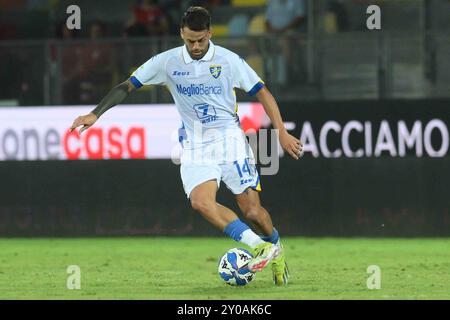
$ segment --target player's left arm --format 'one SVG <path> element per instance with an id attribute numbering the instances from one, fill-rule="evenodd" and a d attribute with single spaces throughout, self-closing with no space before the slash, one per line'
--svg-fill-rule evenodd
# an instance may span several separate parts
<path id="1" fill-rule="evenodd" d="M 288 133 L 284 125 L 278 105 L 275 99 L 268 89 L 264 86 L 255 94 L 256 98 L 260 101 L 272 123 L 273 127 L 279 131 L 279 139 L 280 143 L 284 150 L 288 152 L 294 159 L 298 160 L 303 154 L 303 146 L 300 140 Z"/>

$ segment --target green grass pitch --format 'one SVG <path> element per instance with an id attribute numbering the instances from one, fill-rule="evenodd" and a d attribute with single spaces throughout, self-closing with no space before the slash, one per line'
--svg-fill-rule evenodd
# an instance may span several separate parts
<path id="1" fill-rule="evenodd" d="M 270 267 L 258 274 L 253 282 L 244 287 L 232 287 L 225 284 L 217 275 L 217 265 L 219 257 L 230 248 L 241 246 L 228 238 L 130 238 L 66 239 L 0 239 L 0 299 L 239 299 L 439 299 L 450 299 L 450 239 L 395 239 L 335 238 L 287 238 L 283 239 L 291 274 L 290 285 L 276 288 L 272 283 Z M 81 272 L 81 290 L 67 290 L 68 265 L 79 265 Z M 367 267 L 375 264 L 381 269 L 381 288 L 369 290 L 367 286 Z"/>

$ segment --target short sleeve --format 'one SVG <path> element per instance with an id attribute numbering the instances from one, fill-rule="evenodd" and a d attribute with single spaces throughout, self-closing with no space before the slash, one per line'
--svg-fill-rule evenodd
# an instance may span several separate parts
<path id="1" fill-rule="evenodd" d="M 167 55 L 161 53 L 151 58 L 142 65 L 134 72 L 130 78 L 131 82 L 138 88 L 144 85 L 165 85 L 167 77 L 165 68 L 167 60 Z"/>
<path id="2" fill-rule="evenodd" d="M 233 73 L 233 87 L 238 88 L 243 90 L 252 96 L 256 94 L 264 85 L 264 83 L 254 70 L 250 67 L 244 59 L 236 55 L 231 61 L 232 65 Z"/>

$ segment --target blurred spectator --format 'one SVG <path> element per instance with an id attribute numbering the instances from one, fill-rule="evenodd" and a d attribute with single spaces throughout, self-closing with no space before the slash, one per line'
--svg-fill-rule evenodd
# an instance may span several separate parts
<path id="1" fill-rule="evenodd" d="M 110 87 L 113 80 L 114 73 L 113 54 L 114 51 L 111 44 L 101 41 L 105 34 L 105 27 L 101 22 L 97 21 L 89 27 L 89 38 L 91 41 L 87 43 L 71 43 L 63 45 L 62 61 L 63 85 L 63 99 L 65 104 L 96 104 Z"/>
<path id="2" fill-rule="evenodd" d="M 158 2 L 162 9 L 165 13 L 167 18 L 168 28 L 168 33 L 171 35 L 179 35 L 179 20 L 182 13 L 181 10 L 181 6 L 182 0 L 159 0 L 159 2 Z"/>
<path id="3" fill-rule="evenodd" d="M 183 14 L 189 7 L 194 6 L 200 6 L 205 8 L 209 11 L 211 12 L 215 7 L 229 4 L 229 1 L 221 0 L 181 0 L 180 9 L 181 7 L 181 14 Z"/>
<path id="4" fill-rule="evenodd" d="M 57 26 L 55 32 L 57 38 L 63 40 L 69 40 L 77 38 L 79 35 L 79 30 L 75 29 L 69 30 L 66 25 L 66 21 L 61 21 Z"/>
<path id="5" fill-rule="evenodd" d="M 267 30 L 271 33 L 278 34 L 276 33 L 296 32 L 300 31 L 301 27 L 305 25 L 306 15 L 306 5 L 305 0 L 269 0 L 267 6 L 266 12 L 267 26 Z"/>
<path id="6" fill-rule="evenodd" d="M 89 29 L 89 38 L 93 40 L 96 40 L 104 38 L 106 35 L 105 25 L 100 21 L 96 21 L 92 23 Z"/>
<path id="7" fill-rule="evenodd" d="M 21 87 L 22 73 L 23 68 L 20 61 L 17 53 L 11 48 L 1 48 L 0 53 L 0 59 L 1 63 L 0 72 L 0 77 L 2 90 L 0 90 L 0 100 L 5 99 L 17 99 L 18 97 L 19 88 Z"/>
<path id="8" fill-rule="evenodd" d="M 0 7 L 2 11 L 6 11 L 19 10 L 24 9 L 26 5 L 26 0 L 1 0 L 0 3 Z"/>
<path id="9" fill-rule="evenodd" d="M 332 13 L 334 16 L 336 20 L 336 31 L 348 31 L 349 29 L 349 19 L 347 10 L 344 4 L 344 0 L 329 0 L 327 9 L 327 13 Z"/>
<path id="10" fill-rule="evenodd" d="M 17 38 L 18 28 L 17 23 L 14 19 L 14 15 L 11 14 L 12 12 L 20 10 L 25 6 L 24 1 L 8 0 L 0 0 L 0 40 L 14 39 Z"/>
<path id="11" fill-rule="evenodd" d="M 292 36 L 306 30 L 306 0 L 268 0 L 266 11 L 266 28 L 269 33 L 275 35 L 284 35 L 279 38 L 274 47 L 276 51 L 273 56 L 271 61 L 268 62 L 272 64 L 272 70 L 277 73 L 271 75 L 271 79 L 278 84 L 283 86 L 289 83 L 289 77 L 293 76 L 298 80 L 299 59 L 294 59 L 293 54 L 293 50 L 291 50 L 292 43 L 298 41 L 298 38 Z"/>
<path id="12" fill-rule="evenodd" d="M 132 7 L 132 18 L 128 21 L 125 32 L 130 37 L 136 36 L 165 35 L 169 34 L 169 21 L 167 16 L 162 7 L 158 4 L 156 0 L 139 0 L 137 4 Z"/>
<path id="13" fill-rule="evenodd" d="M 114 50 L 111 44 L 101 41 L 105 36 L 105 27 L 103 23 L 96 21 L 90 26 L 89 33 L 90 42 L 83 48 L 82 65 L 79 76 L 81 77 L 80 88 L 80 102 L 83 104 L 96 104 L 104 96 L 111 86 L 112 80 L 114 73 L 113 54 Z"/>
<path id="14" fill-rule="evenodd" d="M 79 87 L 79 75 L 81 67 L 82 46 L 78 43 L 72 43 L 79 35 L 79 30 L 74 29 L 70 30 L 67 28 L 65 20 L 57 26 L 56 35 L 58 39 L 62 40 L 62 43 L 58 46 L 60 49 L 60 60 L 62 79 L 62 99 L 64 104 L 78 104 L 80 92 Z M 57 58 L 56 53 L 53 54 L 55 62 Z"/>
<path id="15" fill-rule="evenodd" d="M 260 48 L 259 48 L 258 44 L 254 41 L 250 40 L 248 43 L 249 53 L 246 57 L 247 62 L 258 75 L 261 79 L 265 80 L 265 75 L 264 60 L 261 54 Z"/>
<path id="16" fill-rule="evenodd" d="M 13 24 L 4 22 L 0 20 L 0 40 L 13 39 L 17 37 L 17 27 L 14 25 Z M 2 14 L 1 12 L 0 15 Z M 1 15 L 0 17 L 1 19 Z"/>
<path id="17" fill-rule="evenodd" d="M 30 10 L 48 10 L 53 4 L 54 6 L 55 1 L 49 0 L 27 0 L 27 9 Z"/>

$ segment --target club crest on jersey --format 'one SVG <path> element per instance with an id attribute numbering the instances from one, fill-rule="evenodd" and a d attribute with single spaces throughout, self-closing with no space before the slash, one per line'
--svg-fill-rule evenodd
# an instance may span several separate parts
<path id="1" fill-rule="evenodd" d="M 220 76 L 221 72 L 221 65 L 210 65 L 209 69 L 212 76 L 217 79 Z"/>

